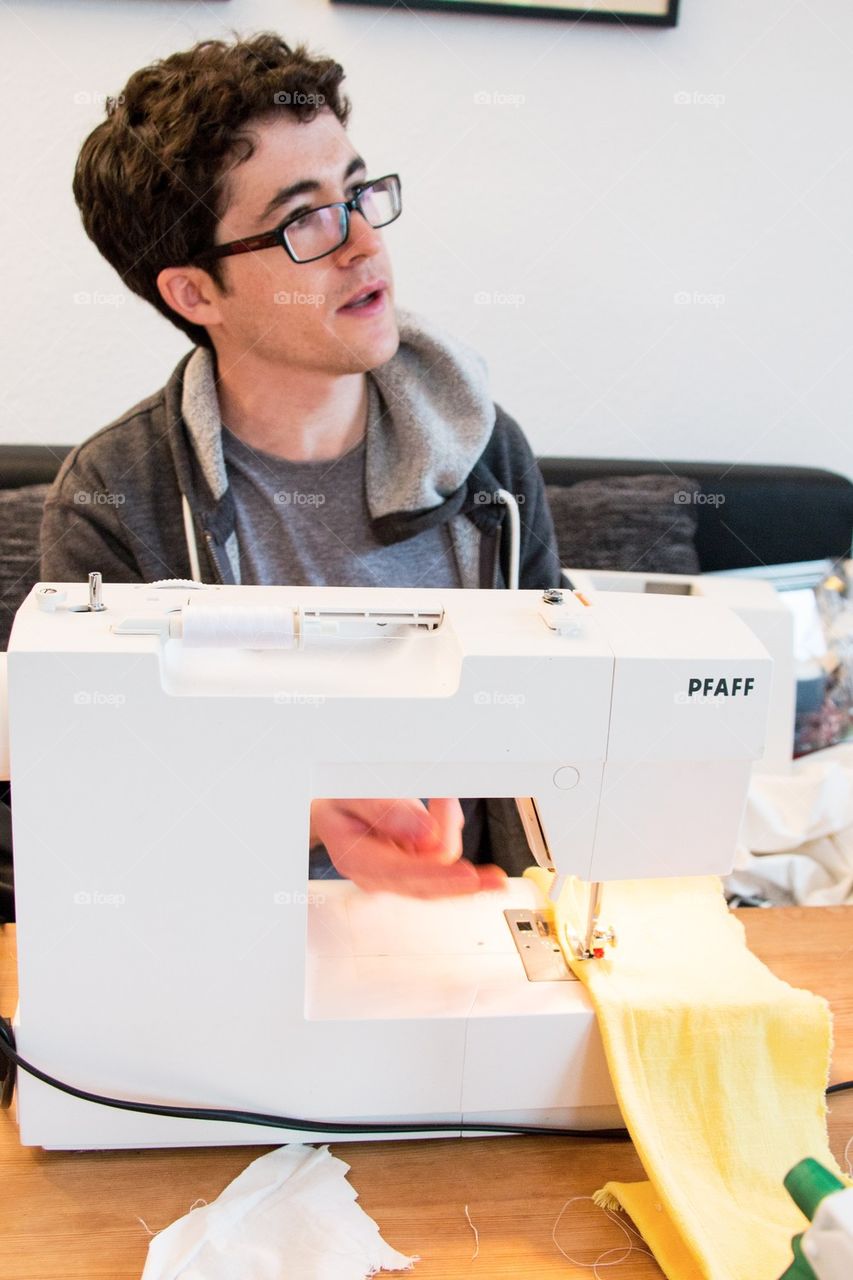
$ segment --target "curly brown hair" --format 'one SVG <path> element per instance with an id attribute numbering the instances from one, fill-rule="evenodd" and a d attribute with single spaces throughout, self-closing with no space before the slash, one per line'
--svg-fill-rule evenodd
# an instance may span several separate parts
<path id="1" fill-rule="evenodd" d="M 308 122 L 326 107 L 346 126 L 351 106 L 340 90 L 344 69 L 332 59 L 311 56 L 304 44 L 292 49 L 275 33 L 267 32 L 231 43 L 209 39 L 134 72 L 120 96 L 106 100 L 106 117 L 84 141 L 75 168 L 73 190 L 86 233 L 131 290 L 143 297 L 199 345 L 213 348 L 207 330 L 185 320 L 164 301 L 157 287 L 157 275 L 166 267 L 188 264 L 213 243 L 216 225 L 228 206 L 227 174 L 233 166 L 249 159 L 255 148 L 244 126 L 282 110 Z M 222 263 L 213 260 L 206 269 L 219 288 L 226 291 Z"/>

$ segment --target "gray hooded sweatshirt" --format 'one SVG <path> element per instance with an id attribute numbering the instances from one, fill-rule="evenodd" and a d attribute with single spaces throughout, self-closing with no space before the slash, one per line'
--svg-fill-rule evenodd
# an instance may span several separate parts
<path id="1" fill-rule="evenodd" d="M 459 580 L 465 588 L 502 588 L 510 581 L 509 546 L 503 531 L 508 509 L 497 495 L 502 489 L 515 497 L 520 520 L 518 586 L 537 589 L 560 585 L 560 568 L 553 527 L 537 462 L 518 425 L 491 400 L 485 367 L 480 357 L 421 319 L 399 311 L 400 347 L 392 359 L 369 374 L 378 411 L 369 414 L 364 454 L 365 495 L 372 532 L 387 547 L 446 524 Z M 70 452 L 47 498 L 41 533 L 41 580 L 59 582 L 84 580 L 89 571 L 101 570 L 105 581 L 143 582 L 192 576 L 190 544 L 196 544 L 201 579 L 219 584 L 242 581 L 235 501 L 226 466 L 212 352 L 199 346 L 181 360 L 164 388 L 135 406 Z M 476 839 L 478 854 L 496 858 L 510 871 L 529 861 L 514 807 L 489 800 L 487 824 L 466 820 L 466 853 Z"/>

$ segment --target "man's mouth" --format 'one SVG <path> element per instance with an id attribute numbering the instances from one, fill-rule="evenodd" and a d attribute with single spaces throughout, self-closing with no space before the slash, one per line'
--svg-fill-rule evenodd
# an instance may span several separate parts
<path id="1" fill-rule="evenodd" d="M 342 314 L 376 314 L 384 308 L 387 289 L 387 284 L 383 281 L 377 281 L 365 287 L 351 297 L 349 301 L 338 309 Z"/>

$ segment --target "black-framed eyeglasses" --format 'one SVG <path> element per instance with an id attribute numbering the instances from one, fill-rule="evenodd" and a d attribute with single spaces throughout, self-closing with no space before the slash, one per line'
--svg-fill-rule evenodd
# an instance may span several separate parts
<path id="1" fill-rule="evenodd" d="M 390 174 L 361 185 L 350 201 L 337 202 L 298 214 L 272 231 L 214 246 L 196 256 L 199 261 L 251 252 L 273 247 L 282 247 L 295 263 L 307 263 L 329 255 L 345 243 L 349 235 L 351 213 L 359 212 L 373 228 L 378 229 L 396 220 L 401 212 L 401 184 L 398 174 Z"/>

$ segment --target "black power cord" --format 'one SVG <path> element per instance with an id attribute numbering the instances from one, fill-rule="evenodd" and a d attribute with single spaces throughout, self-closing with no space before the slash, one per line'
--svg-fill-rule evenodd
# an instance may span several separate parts
<path id="1" fill-rule="evenodd" d="M 8 1020 L 0 1015 L 0 1108 L 9 1108 L 14 1090 L 16 1069 L 23 1070 L 48 1085 L 82 1100 L 113 1108 L 166 1117 L 231 1122 L 315 1133 L 319 1135 L 339 1134 L 348 1135 L 422 1133 L 451 1131 L 565 1137 L 611 1141 L 627 1141 L 630 1136 L 626 1129 L 576 1130 L 542 1126 L 464 1122 L 399 1122 L 371 1123 L 342 1122 L 334 1124 L 291 1117 L 217 1108 L 175 1107 L 118 1099 L 86 1091 L 61 1081 L 31 1064 L 17 1053 L 13 1028 Z M 825 1092 L 829 1095 L 853 1088 L 853 1079 L 829 1086 Z"/>
<path id="2" fill-rule="evenodd" d="M 15 1046 L 14 1033 L 10 1022 L 0 1015 L 0 1037 L 5 1043 L 3 1047 L 4 1055 L 0 1063 L 0 1109 L 5 1110 L 10 1107 L 15 1088 L 16 1066 L 14 1059 L 5 1056 L 5 1049 L 8 1044 L 14 1052 Z"/>
<path id="3" fill-rule="evenodd" d="M 462 1121 L 435 1122 L 335 1123 L 306 1120 L 300 1118 L 216 1108 L 177 1107 L 123 1100 L 86 1091 L 61 1081 L 28 1062 L 17 1053 L 13 1029 L 9 1021 L 0 1016 L 0 1071 L 0 1100 L 5 1107 L 9 1105 L 14 1087 L 16 1068 L 25 1071 L 44 1083 L 79 1099 L 100 1105 L 135 1112 L 169 1117 L 238 1123 L 314 1133 L 320 1135 L 360 1135 L 464 1132 L 568 1137 L 615 1141 L 629 1141 L 629 1133 L 624 1129 L 578 1130 L 526 1125 L 479 1123 Z"/>

